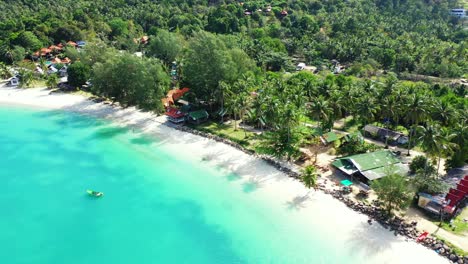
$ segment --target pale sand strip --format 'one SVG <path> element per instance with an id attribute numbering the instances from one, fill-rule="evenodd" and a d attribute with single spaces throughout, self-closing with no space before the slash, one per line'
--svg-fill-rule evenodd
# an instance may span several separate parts
<path id="1" fill-rule="evenodd" d="M 254 194 L 269 199 L 274 203 L 282 205 L 298 203 L 298 210 L 293 211 L 296 224 L 323 226 L 329 236 L 337 240 L 337 244 L 354 250 L 358 254 L 363 255 L 371 263 L 447 263 L 447 260 L 439 256 L 435 253 L 414 242 L 408 242 L 400 236 L 396 237 L 376 223 L 368 227 L 366 216 L 353 211 L 332 197 L 321 192 L 314 193 L 311 199 L 300 200 L 308 191 L 300 182 L 288 177 L 263 161 L 248 155 L 230 146 L 198 136 L 176 130 L 160 124 L 165 121 L 165 117 L 158 117 L 151 113 L 139 111 L 132 107 L 124 109 L 90 101 L 84 96 L 69 94 L 50 94 L 48 89 L 21 89 L 0 87 L 0 105 L 20 105 L 39 108 L 71 111 L 92 116 L 111 120 L 116 124 L 136 127 L 143 132 L 156 135 L 171 149 L 184 149 L 181 155 L 196 156 L 208 160 L 210 164 L 222 167 L 239 175 L 242 181 L 249 182 L 259 187 Z"/>

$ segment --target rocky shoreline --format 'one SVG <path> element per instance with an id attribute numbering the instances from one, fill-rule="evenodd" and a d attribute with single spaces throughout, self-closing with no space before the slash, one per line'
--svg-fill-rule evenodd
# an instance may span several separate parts
<path id="1" fill-rule="evenodd" d="M 375 221 L 390 231 L 394 233 L 395 236 L 400 235 L 405 237 L 409 240 L 416 240 L 421 232 L 417 228 L 417 222 L 408 223 L 402 218 L 397 216 L 390 218 L 387 216 L 383 209 L 376 204 L 370 205 L 360 202 L 356 202 L 350 199 L 339 190 L 325 188 L 325 185 L 319 184 L 318 189 L 340 201 L 353 210 L 369 217 L 368 222 L 370 226 Z M 184 126 L 169 126 L 178 130 L 211 139 L 231 146 L 247 154 L 252 155 L 263 160 L 280 171 L 293 178 L 300 179 L 300 174 L 285 166 L 280 162 L 274 158 L 264 155 L 259 155 L 252 151 L 246 149 L 239 144 L 225 138 L 205 132 L 194 129 Z M 439 255 L 443 256 L 453 263 L 464 264 L 468 264 L 468 256 L 463 256 L 457 255 L 453 249 L 442 241 L 436 238 L 428 237 L 420 243 L 429 249 L 436 251 Z"/>

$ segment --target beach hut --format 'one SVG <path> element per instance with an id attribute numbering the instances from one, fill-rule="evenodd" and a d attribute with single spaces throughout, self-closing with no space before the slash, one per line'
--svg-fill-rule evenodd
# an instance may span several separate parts
<path id="1" fill-rule="evenodd" d="M 20 82 L 20 80 L 18 76 L 14 76 L 16 77 L 12 77 L 8 82 L 8 85 L 11 86 L 18 86 Z"/>
<path id="2" fill-rule="evenodd" d="M 408 142 L 409 138 L 405 135 L 401 133 L 384 128 L 379 127 L 371 125 L 366 125 L 363 129 L 364 133 L 371 136 L 376 138 L 384 142 L 388 139 L 390 144 L 394 143 L 399 144 L 405 144 Z"/>
<path id="3" fill-rule="evenodd" d="M 188 121 L 193 124 L 199 124 L 208 120 L 209 115 L 206 110 L 197 110 L 199 111 L 194 111 L 189 113 L 187 117 Z"/>
<path id="4" fill-rule="evenodd" d="M 323 134 L 320 138 L 322 142 L 324 145 L 328 145 L 338 140 L 339 139 L 337 134 L 335 132 L 331 131 L 330 132 Z"/>
<path id="5" fill-rule="evenodd" d="M 86 42 L 81 40 L 82 41 L 77 41 L 76 43 L 78 48 L 83 48 L 86 44 Z"/>
<path id="6" fill-rule="evenodd" d="M 77 47 L 77 43 L 76 43 L 72 41 L 68 41 L 67 44 L 68 45 L 75 47 Z"/>
<path id="7" fill-rule="evenodd" d="M 168 107 L 166 110 L 165 114 L 170 122 L 178 124 L 179 123 L 181 123 L 185 121 L 185 118 L 187 114 L 183 112 L 176 108 L 172 107 Z"/>

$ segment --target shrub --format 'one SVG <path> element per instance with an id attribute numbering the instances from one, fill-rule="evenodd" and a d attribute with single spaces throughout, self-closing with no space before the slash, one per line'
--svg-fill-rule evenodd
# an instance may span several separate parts
<path id="1" fill-rule="evenodd" d="M 411 162 L 409 166 L 411 175 L 412 174 L 416 174 L 414 173 L 420 172 L 426 175 L 434 174 L 437 170 L 435 168 L 425 156 L 419 155 L 414 158 Z"/>

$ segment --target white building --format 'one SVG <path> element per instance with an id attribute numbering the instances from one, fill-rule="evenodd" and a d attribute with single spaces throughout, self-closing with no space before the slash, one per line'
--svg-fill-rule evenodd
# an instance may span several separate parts
<path id="1" fill-rule="evenodd" d="M 10 80 L 9 78 L 8 85 L 13 86 L 18 86 L 20 81 L 19 78 L 20 77 L 14 76 L 16 77 L 12 77 Z"/>
<path id="2" fill-rule="evenodd" d="M 450 14 L 450 15 L 455 16 L 459 18 L 465 18 L 466 16 L 466 11 L 467 10 L 459 8 L 461 9 L 451 9 Z"/>

